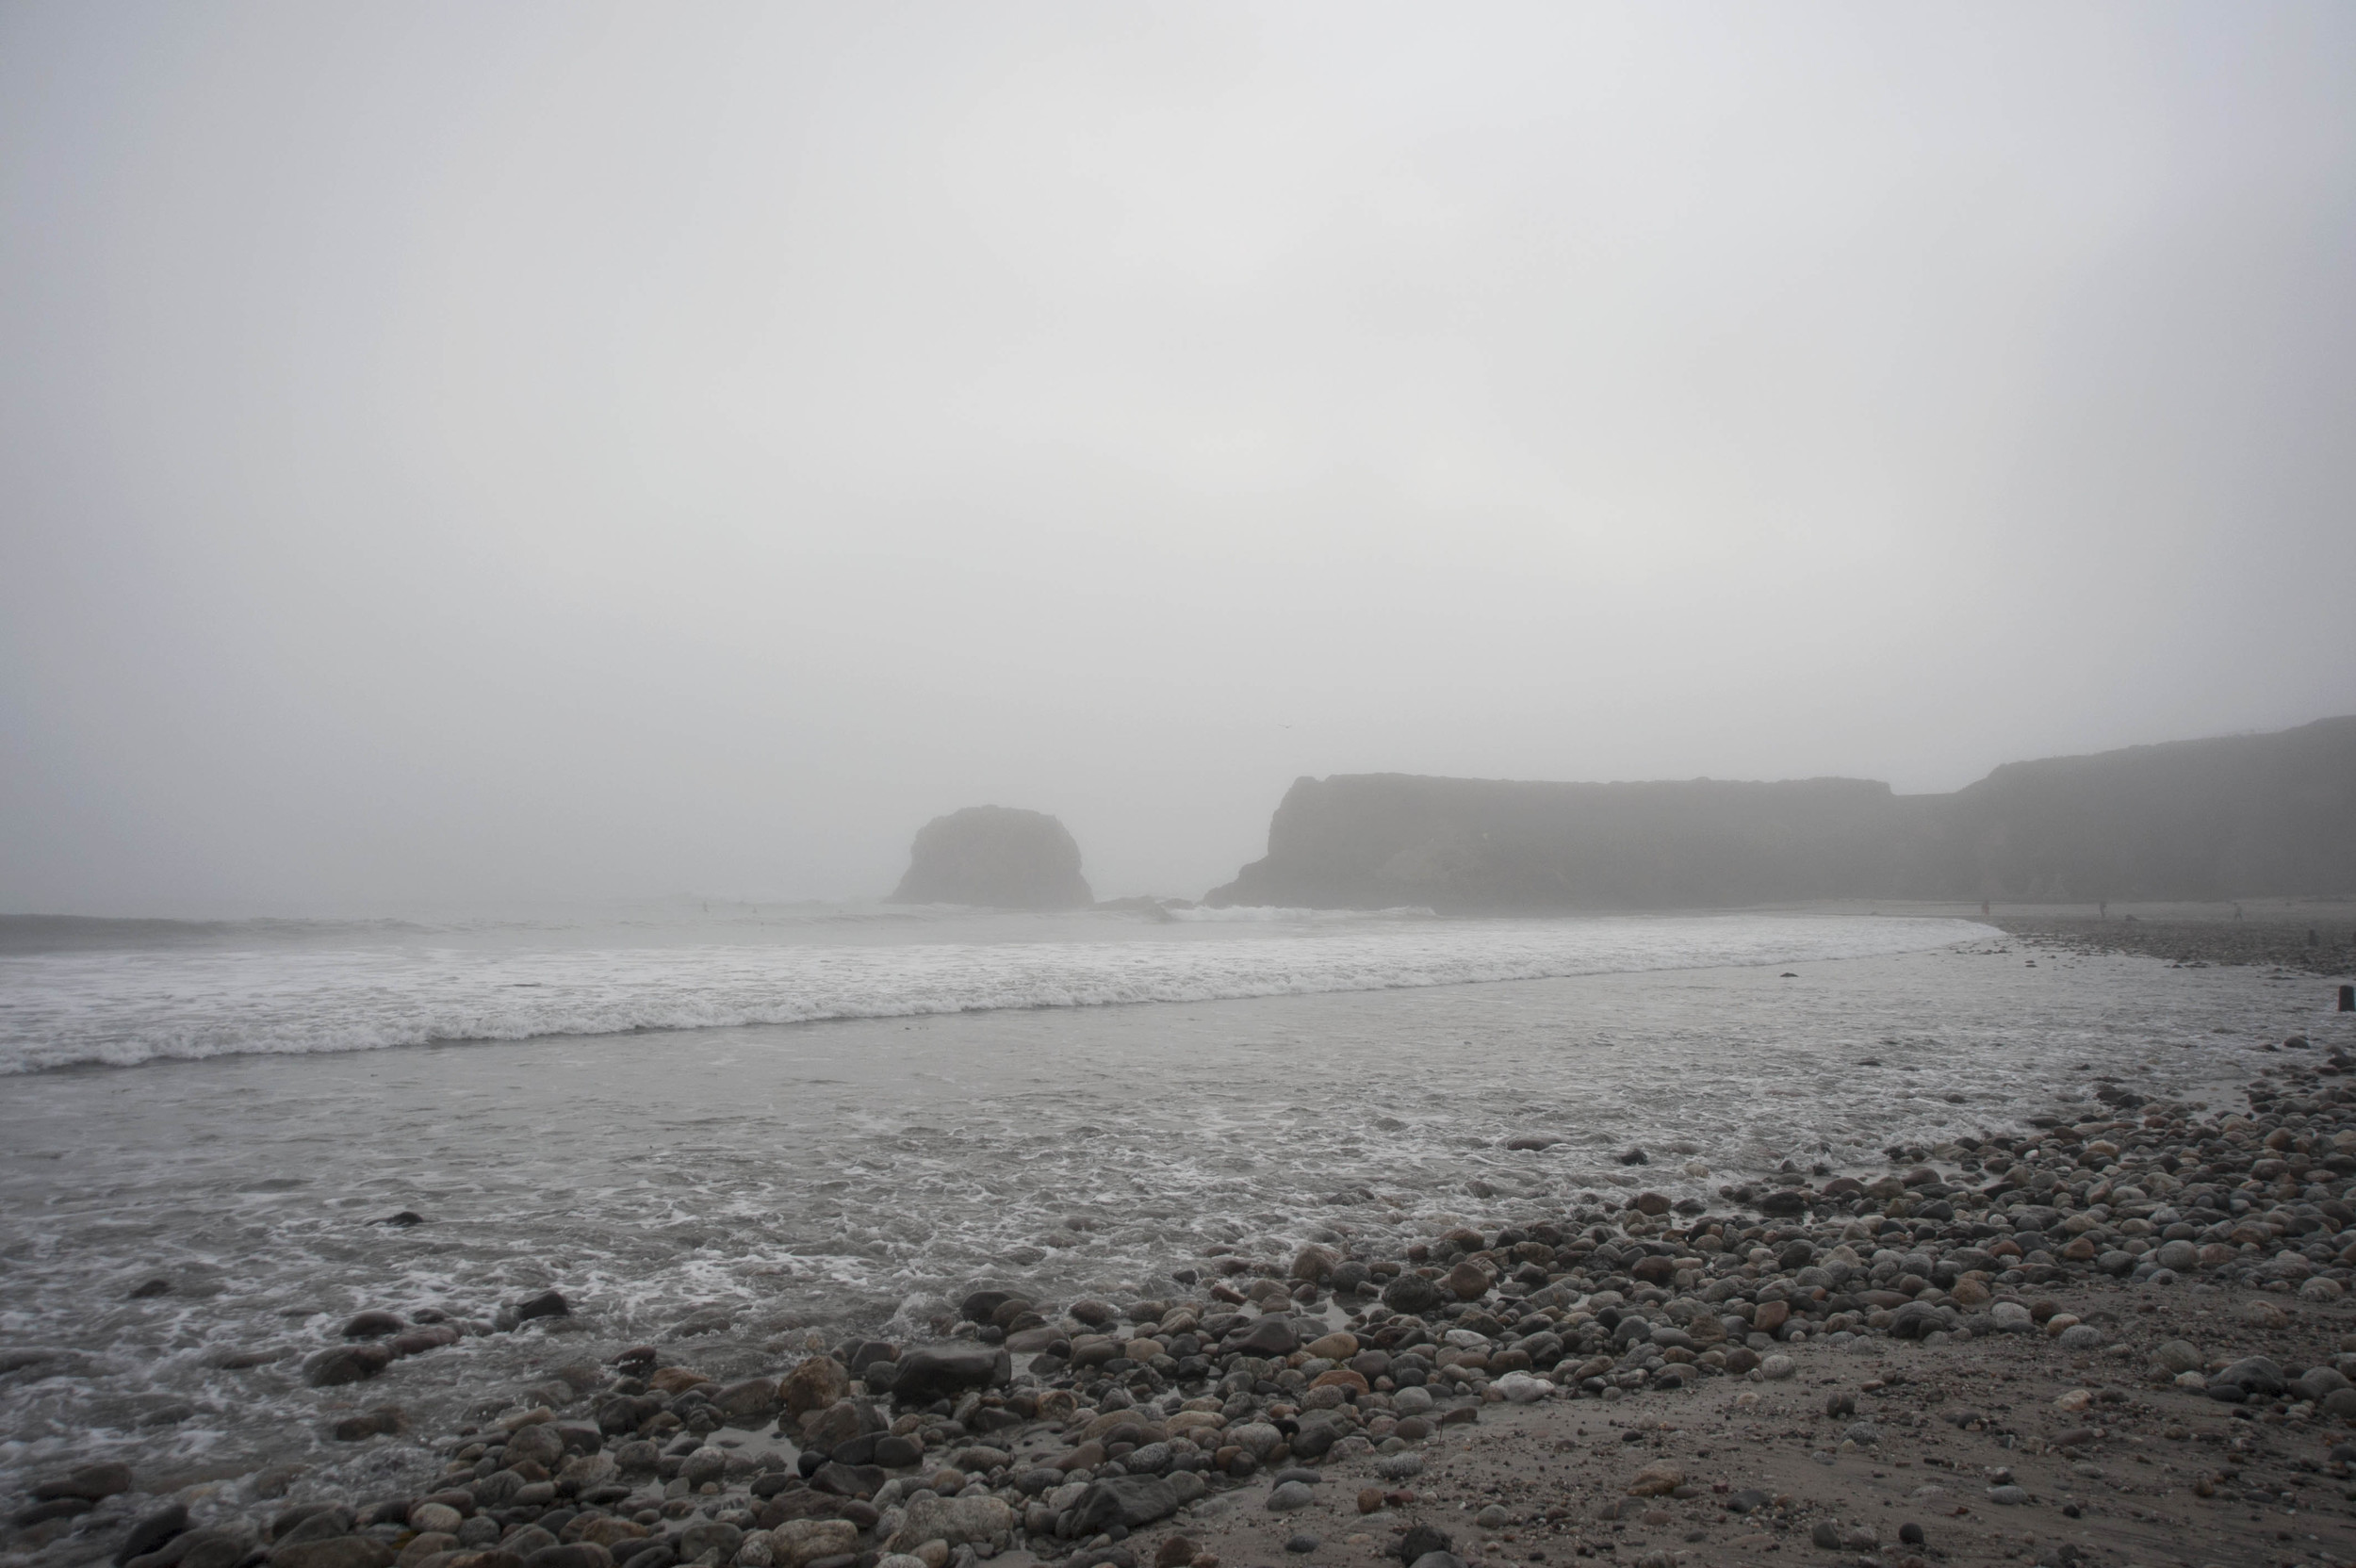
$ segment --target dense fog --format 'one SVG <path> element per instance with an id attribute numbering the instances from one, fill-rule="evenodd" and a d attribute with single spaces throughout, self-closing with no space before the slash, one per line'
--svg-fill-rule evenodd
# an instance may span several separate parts
<path id="1" fill-rule="evenodd" d="M 1077 838 L 1096 893 L 1200 893 L 1263 852 L 1271 810 L 1297 776 L 1384 771 L 1536 779 L 1866 777 L 1949 792 L 2009 760 L 2298 724 L 2356 708 L 2349 497 L 2356 494 L 2356 11 L 2343 6 L 1700 7 L 233 5 L 16 4 L 0 26 L 0 909 L 125 914 L 329 913 L 677 894 L 831 898 L 888 892 L 923 822 L 980 802 L 1055 812 Z"/>

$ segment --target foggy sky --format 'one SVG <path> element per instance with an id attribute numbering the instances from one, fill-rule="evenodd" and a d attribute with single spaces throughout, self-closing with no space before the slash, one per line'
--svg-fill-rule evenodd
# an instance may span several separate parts
<path id="1" fill-rule="evenodd" d="M 1268 811 L 1296 775 L 1382 770 L 1564 779 L 1854 775 L 1945 791 L 2006 760 L 2289 724 L 2356 708 L 2356 10 L 2344 4 L 1949 7 L 779 6 L 13 4 L 0 24 L 0 910 L 337 913 L 410 904 L 672 893 L 840 896 L 888 890 L 922 822 L 984 801 L 1059 813 L 1101 893 L 1199 892 L 1262 851 Z"/>

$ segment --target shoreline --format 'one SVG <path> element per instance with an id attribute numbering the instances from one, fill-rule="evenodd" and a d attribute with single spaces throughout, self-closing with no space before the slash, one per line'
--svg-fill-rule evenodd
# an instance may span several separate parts
<path id="1" fill-rule="evenodd" d="M 2107 919 L 2083 915 L 1992 915 L 1984 921 L 2030 945 L 2074 953 L 2117 953 L 2152 957 L 2181 968 L 2231 966 L 2280 968 L 2342 980 L 2356 978 L 2356 929 L 2337 909 L 2331 924 L 2319 918 L 2204 919 L 2148 919 L 2124 914 Z"/>
<path id="2" fill-rule="evenodd" d="M 458 1336 L 447 1324 L 360 1320 L 306 1363 L 312 1381 L 351 1387 L 335 1435 L 380 1457 L 384 1494 L 306 1485 L 300 1472 L 197 1482 L 167 1499 L 116 1466 L 56 1474 L 12 1506 L 6 1561 L 55 1565 L 111 1557 L 139 1568 L 941 1568 L 964 1553 L 1127 1568 L 1279 1560 L 1288 1541 L 1310 1561 L 1371 1561 L 1432 1526 L 1465 1558 L 1637 1553 L 1645 1563 L 1705 1545 L 1815 1549 L 1821 1525 L 1851 1559 L 1996 1560 L 2103 1529 L 2224 1527 L 2248 1546 L 2198 1560 L 2276 1560 L 2281 1544 L 2248 1529 L 2250 1494 L 2331 1501 L 2329 1519 L 2302 1511 L 2294 1550 L 2356 1560 L 2343 1498 L 2356 1371 L 2356 1079 L 2350 1055 L 2290 1044 L 2247 1086 L 2247 1112 L 2203 1114 L 2111 1080 L 2084 1121 L 1892 1152 L 1871 1180 L 1799 1168 L 1707 1200 L 1617 1192 L 1552 1221 L 1448 1233 L 1359 1256 L 1312 1244 L 1280 1266 L 1217 1248 L 1153 1301 L 1037 1303 L 981 1289 L 926 1347 L 855 1340 L 751 1376 L 702 1377 L 692 1343 L 634 1346 L 602 1364 L 564 1357 L 565 1331 L 590 1327 L 545 1300 L 499 1327 L 548 1340 L 553 1376 L 456 1432 L 405 1434 L 367 1380 L 398 1352 L 429 1355 Z M 1893 1471 L 1921 1469 L 1948 1494 L 1936 1520 L 1920 1494 L 1877 1496 Z M 444 1473 L 421 1484 L 400 1479 L 432 1451 Z M 1922 1547 L 1895 1535 L 1906 1522 L 1938 1533 Z M 1839 1416 L 1802 1408 L 1823 1386 Z"/>

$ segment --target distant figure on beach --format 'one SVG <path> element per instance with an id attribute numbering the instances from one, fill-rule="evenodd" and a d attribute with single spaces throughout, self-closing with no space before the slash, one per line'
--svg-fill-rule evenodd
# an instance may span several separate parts
<path id="1" fill-rule="evenodd" d="M 1984 898 L 1981 905 L 1981 910 L 1984 917 L 1989 914 L 1989 902 Z"/>
<path id="2" fill-rule="evenodd" d="M 2235 903 L 2233 906 L 2233 917 L 2235 922 L 2240 922 L 2243 918 L 2242 905 Z"/>
<path id="3" fill-rule="evenodd" d="M 2107 901 L 2098 901 L 2098 919 L 2107 921 Z"/>

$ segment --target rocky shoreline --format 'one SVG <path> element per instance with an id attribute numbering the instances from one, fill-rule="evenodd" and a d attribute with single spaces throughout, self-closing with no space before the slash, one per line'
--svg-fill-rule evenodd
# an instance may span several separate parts
<path id="1" fill-rule="evenodd" d="M 2031 945 L 2070 952 L 2124 953 L 2154 957 L 2176 967 L 2268 966 L 2344 979 L 2356 978 L 2356 938 L 2343 910 L 2335 909 L 2329 919 L 2166 920 L 2122 916 L 2106 919 L 2085 916 L 1989 917 L 1983 920 Z"/>
<path id="2" fill-rule="evenodd" d="M 853 1339 L 750 1379 L 709 1379 L 677 1345 L 570 1363 L 472 1425 L 428 1438 L 439 1477 L 381 1493 L 335 1492 L 284 1475 L 148 1494 L 126 1465 L 99 1463 L 50 1477 L 12 1504 L 7 1562 L 167 1568 L 956 1568 L 1012 1552 L 1074 1568 L 1214 1568 L 1222 1556 L 1419 1560 L 1621 1554 L 1651 1565 L 1713 1538 L 1895 1562 L 1970 1558 L 1988 1510 L 2041 1513 L 2104 1453 L 2151 1446 L 2191 1509 L 2305 1508 L 2294 1553 L 2244 1527 L 2253 1560 L 2356 1557 L 2347 1527 L 2356 1366 L 2356 1060 L 2293 1037 L 2229 1114 L 2100 1084 L 2088 1119 L 1888 1152 L 1888 1168 L 1864 1176 L 1797 1168 L 1702 1199 L 1591 1193 L 1551 1223 L 1441 1234 L 1385 1256 L 1317 1244 L 1277 1260 L 1224 1250 L 1175 1274 L 1156 1299 L 1035 1301 L 1012 1286 L 973 1290 L 918 1345 Z M 418 1460 L 399 1411 L 365 1403 L 368 1382 L 397 1357 L 442 1353 L 458 1328 L 366 1313 L 306 1364 L 309 1380 L 360 1395 L 335 1435 L 383 1450 L 388 1475 Z M 1941 1476 L 1939 1519 L 1857 1522 L 1843 1507 L 1890 1473 L 1843 1474 L 1856 1456 L 1908 1467 L 1907 1443 Z M 1984 1543 L 1988 1559 L 2074 1561 L 2105 1546 L 1998 1530 Z M 2038 1405 L 1972 1391 L 2012 1363 L 2068 1385 Z M 580 1325 L 555 1292 L 508 1308 L 501 1322 L 522 1333 Z M 1986 1449 L 1970 1465 L 1930 1450 L 1965 1442 Z M 1794 1391 L 1821 1381 L 1832 1391 L 1795 1415 Z M 1726 1429 L 1694 1455 L 1697 1426 Z"/>

